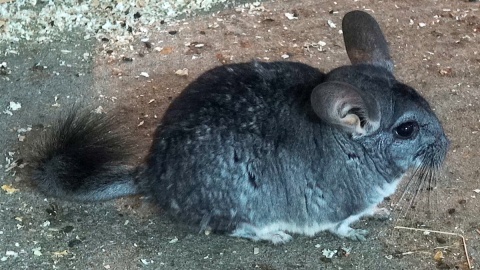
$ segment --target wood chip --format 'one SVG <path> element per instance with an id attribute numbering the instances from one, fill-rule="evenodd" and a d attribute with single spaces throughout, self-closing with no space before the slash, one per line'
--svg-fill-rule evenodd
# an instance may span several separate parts
<path id="1" fill-rule="evenodd" d="M 1 186 L 2 190 L 3 190 L 8 194 L 12 194 L 19 191 L 19 189 L 17 189 L 10 185 L 3 185 Z"/>
<path id="2" fill-rule="evenodd" d="M 165 55 L 171 54 L 174 50 L 173 47 L 165 47 L 160 50 L 160 54 Z"/>
<path id="3" fill-rule="evenodd" d="M 434 256 L 434 260 L 438 262 L 442 261 L 444 258 L 443 252 L 441 251 L 437 251 Z"/>

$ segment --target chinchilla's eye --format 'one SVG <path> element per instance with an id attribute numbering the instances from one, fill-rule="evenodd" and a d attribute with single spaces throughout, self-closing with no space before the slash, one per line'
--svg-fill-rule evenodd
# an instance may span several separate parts
<path id="1" fill-rule="evenodd" d="M 417 122 L 413 121 L 409 121 L 401 124 L 394 129 L 394 133 L 397 138 L 402 139 L 409 139 L 413 138 L 417 135 L 419 128 L 419 126 Z"/>

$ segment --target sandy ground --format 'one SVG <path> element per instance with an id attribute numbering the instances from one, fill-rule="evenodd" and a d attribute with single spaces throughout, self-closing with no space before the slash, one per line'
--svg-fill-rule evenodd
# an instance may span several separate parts
<path id="1" fill-rule="evenodd" d="M 0 56 L 0 61 L 8 64 L 0 74 L 0 141 L 2 156 L 0 202 L 0 269 L 323 269 L 469 269 L 460 235 L 464 236 L 472 264 L 477 266 L 480 255 L 480 182 L 480 137 L 480 14 L 478 2 L 452 1 L 402 1 L 388 2 L 339 0 L 335 2 L 304 0 L 267 2 L 252 9 L 234 9 L 187 19 L 172 25 L 167 25 L 146 44 L 139 40 L 126 50 L 119 49 L 107 41 L 89 42 L 73 33 L 65 33 L 66 41 L 46 45 L 22 44 L 15 55 Z M 283 59 L 307 63 L 326 71 L 348 62 L 339 30 L 343 14 L 354 9 L 367 10 L 376 17 L 388 38 L 396 65 L 396 76 L 402 81 L 418 89 L 430 102 L 441 120 L 452 143 L 445 167 L 438 181 L 438 187 L 428 194 L 421 194 L 416 208 L 404 214 L 409 204 L 408 199 L 400 200 L 401 190 L 384 204 L 395 211 L 389 221 L 362 220 L 354 226 L 369 229 L 371 233 L 366 242 L 354 242 L 323 233 L 311 238 L 296 236 L 291 243 L 279 246 L 216 235 L 199 235 L 173 223 L 158 209 L 139 198 L 127 198 L 109 202 L 92 204 L 78 204 L 44 197 L 28 185 L 28 167 L 10 169 L 14 160 L 28 162 L 28 144 L 66 108 L 77 101 L 93 108 L 102 107 L 105 112 L 122 118 L 124 127 L 138 145 L 132 163 L 140 162 L 150 142 L 153 129 L 170 101 L 190 82 L 207 69 L 226 63 L 248 61 L 255 58 L 270 61 Z M 452 233 L 457 235 L 400 229 L 394 226 L 401 226 Z M 21 103 L 21 108 L 7 112 L 10 102 Z M 188 69 L 188 76 L 176 75 L 176 70 Z M 295 14 L 296 19 L 288 19 L 284 13 Z M 332 258 L 327 258 L 328 251 L 337 251 Z M 18 130 L 29 127 L 33 130 L 23 133 Z"/>

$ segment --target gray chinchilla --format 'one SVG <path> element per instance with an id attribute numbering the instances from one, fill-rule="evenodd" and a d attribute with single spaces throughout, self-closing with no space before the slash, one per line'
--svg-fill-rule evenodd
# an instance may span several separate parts
<path id="1" fill-rule="evenodd" d="M 342 28 L 347 52 L 352 64 L 337 68 L 325 74 L 313 67 L 295 62 L 252 62 L 220 66 L 206 72 L 188 86 L 170 105 L 154 134 L 153 143 L 144 163 L 137 167 L 125 165 L 121 131 L 109 117 L 73 110 L 40 140 L 32 178 L 39 190 L 48 195 L 76 201 L 99 201 L 135 194 L 144 194 L 179 219 L 200 229 L 226 233 L 232 236 L 283 243 L 291 239 L 290 233 L 311 235 L 327 230 L 339 236 L 360 240 L 365 238 L 366 230 L 353 230 L 349 225 L 365 215 L 372 215 L 383 198 L 392 194 L 401 179 L 410 168 L 419 172 L 420 180 L 425 181 L 442 165 L 449 144 L 441 124 L 425 99 L 410 87 L 397 81 L 393 75 L 393 65 L 385 39 L 375 19 L 363 11 L 351 11 L 344 16 Z"/>

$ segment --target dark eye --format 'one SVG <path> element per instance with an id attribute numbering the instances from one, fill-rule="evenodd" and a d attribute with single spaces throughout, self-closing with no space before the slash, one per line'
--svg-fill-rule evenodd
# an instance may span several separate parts
<path id="1" fill-rule="evenodd" d="M 397 127 L 394 129 L 394 133 L 397 138 L 402 139 L 410 139 L 416 136 L 417 132 L 418 134 L 419 127 L 418 123 L 414 121 L 410 121 L 401 124 Z"/>

